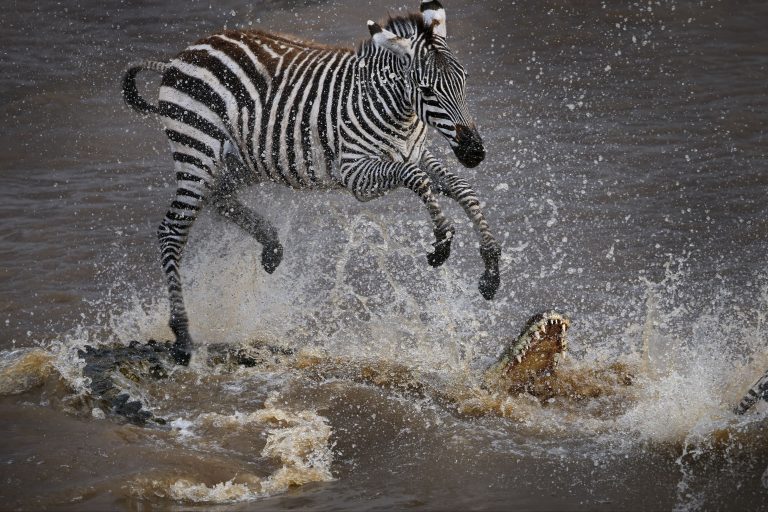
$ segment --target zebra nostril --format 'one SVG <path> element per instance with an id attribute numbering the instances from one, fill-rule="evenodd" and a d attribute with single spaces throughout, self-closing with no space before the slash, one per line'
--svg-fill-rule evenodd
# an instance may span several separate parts
<path id="1" fill-rule="evenodd" d="M 455 125 L 456 137 L 457 143 L 461 144 L 466 141 L 467 138 L 471 137 L 472 132 L 477 130 L 469 127 L 465 125 L 458 124 Z"/>
<path id="2" fill-rule="evenodd" d="M 485 156 L 485 151 L 482 140 L 474 124 L 472 126 L 460 125 L 456 125 L 456 140 L 457 144 L 454 148 L 454 152 L 461 164 L 470 168 L 474 167 L 484 160 Z"/>

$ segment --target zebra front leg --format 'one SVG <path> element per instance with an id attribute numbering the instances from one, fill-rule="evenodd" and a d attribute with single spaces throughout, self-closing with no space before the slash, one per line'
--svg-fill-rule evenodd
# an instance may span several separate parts
<path id="1" fill-rule="evenodd" d="M 435 239 L 433 252 L 427 255 L 428 263 L 435 268 L 442 265 L 450 255 L 451 244 L 455 230 L 452 224 L 442 211 L 430 187 L 431 183 L 426 173 L 414 164 L 390 161 L 384 161 L 374 158 L 361 158 L 356 160 L 346 162 L 341 165 L 342 184 L 351 191 L 361 201 L 366 201 L 380 196 L 390 190 L 404 186 L 418 195 L 427 207 L 433 224 Z"/>
<path id="2" fill-rule="evenodd" d="M 489 226 L 481 210 L 479 200 L 476 194 L 467 181 L 455 175 L 449 171 L 429 152 L 425 150 L 422 160 L 422 166 L 433 181 L 435 190 L 444 194 L 459 203 L 475 226 L 480 238 L 480 253 L 484 263 L 485 270 L 479 281 L 479 290 L 485 299 L 490 300 L 494 298 L 500 284 L 499 261 L 501 253 L 501 247 L 491 233 Z"/>
<path id="3" fill-rule="evenodd" d="M 234 197 L 234 192 L 224 189 L 216 192 L 212 197 L 213 202 L 219 214 L 233 222 L 256 239 L 262 245 L 261 264 L 267 273 L 272 274 L 281 262 L 283 254 L 283 248 L 279 240 L 277 231 L 271 223 L 259 214 L 244 205 Z"/>

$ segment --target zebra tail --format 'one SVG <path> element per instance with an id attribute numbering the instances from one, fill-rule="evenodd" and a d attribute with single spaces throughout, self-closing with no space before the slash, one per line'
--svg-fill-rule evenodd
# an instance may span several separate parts
<path id="1" fill-rule="evenodd" d="M 143 61 L 130 65 L 126 71 L 122 81 L 122 92 L 125 102 L 141 114 L 158 114 L 158 107 L 147 102 L 139 93 L 136 83 L 136 76 L 140 71 L 145 69 L 163 73 L 169 67 L 168 63 L 156 61 Z"/>

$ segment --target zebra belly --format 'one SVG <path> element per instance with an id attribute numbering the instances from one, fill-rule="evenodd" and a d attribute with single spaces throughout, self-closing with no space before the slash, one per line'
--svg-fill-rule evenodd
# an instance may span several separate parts
<path id="1" fill-rule="evenodd" d="M 253 133 L 251 137 L 252 141 L 250 159 L 253 163 L 252 170 L 264 181 L 271 181 L 298 189 L 333 189 L 341 186 L 336 177 L 337 164 L 334 157 L 324 149 L 316 127 L 302 130 L 299 122 L 295 121 L 292 116 L 283 121 L 266 118 L 261 124 L 264 136 L 261 131 Z"/>

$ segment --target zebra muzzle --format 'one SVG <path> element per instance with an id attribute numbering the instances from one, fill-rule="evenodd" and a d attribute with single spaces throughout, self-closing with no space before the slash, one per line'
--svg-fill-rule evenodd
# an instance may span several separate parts
<path id="1" fill-rule="evenodd" d="M 456 139 L 457 145 L 453 147 L 454 152 L 457 158 L 462 165 L 469 168 L 473 168 L 480 164 L 485 158 L 485 151 L 482 140 L 474 124 L 471 127 L 463 125 L 456 125 Z"/>

